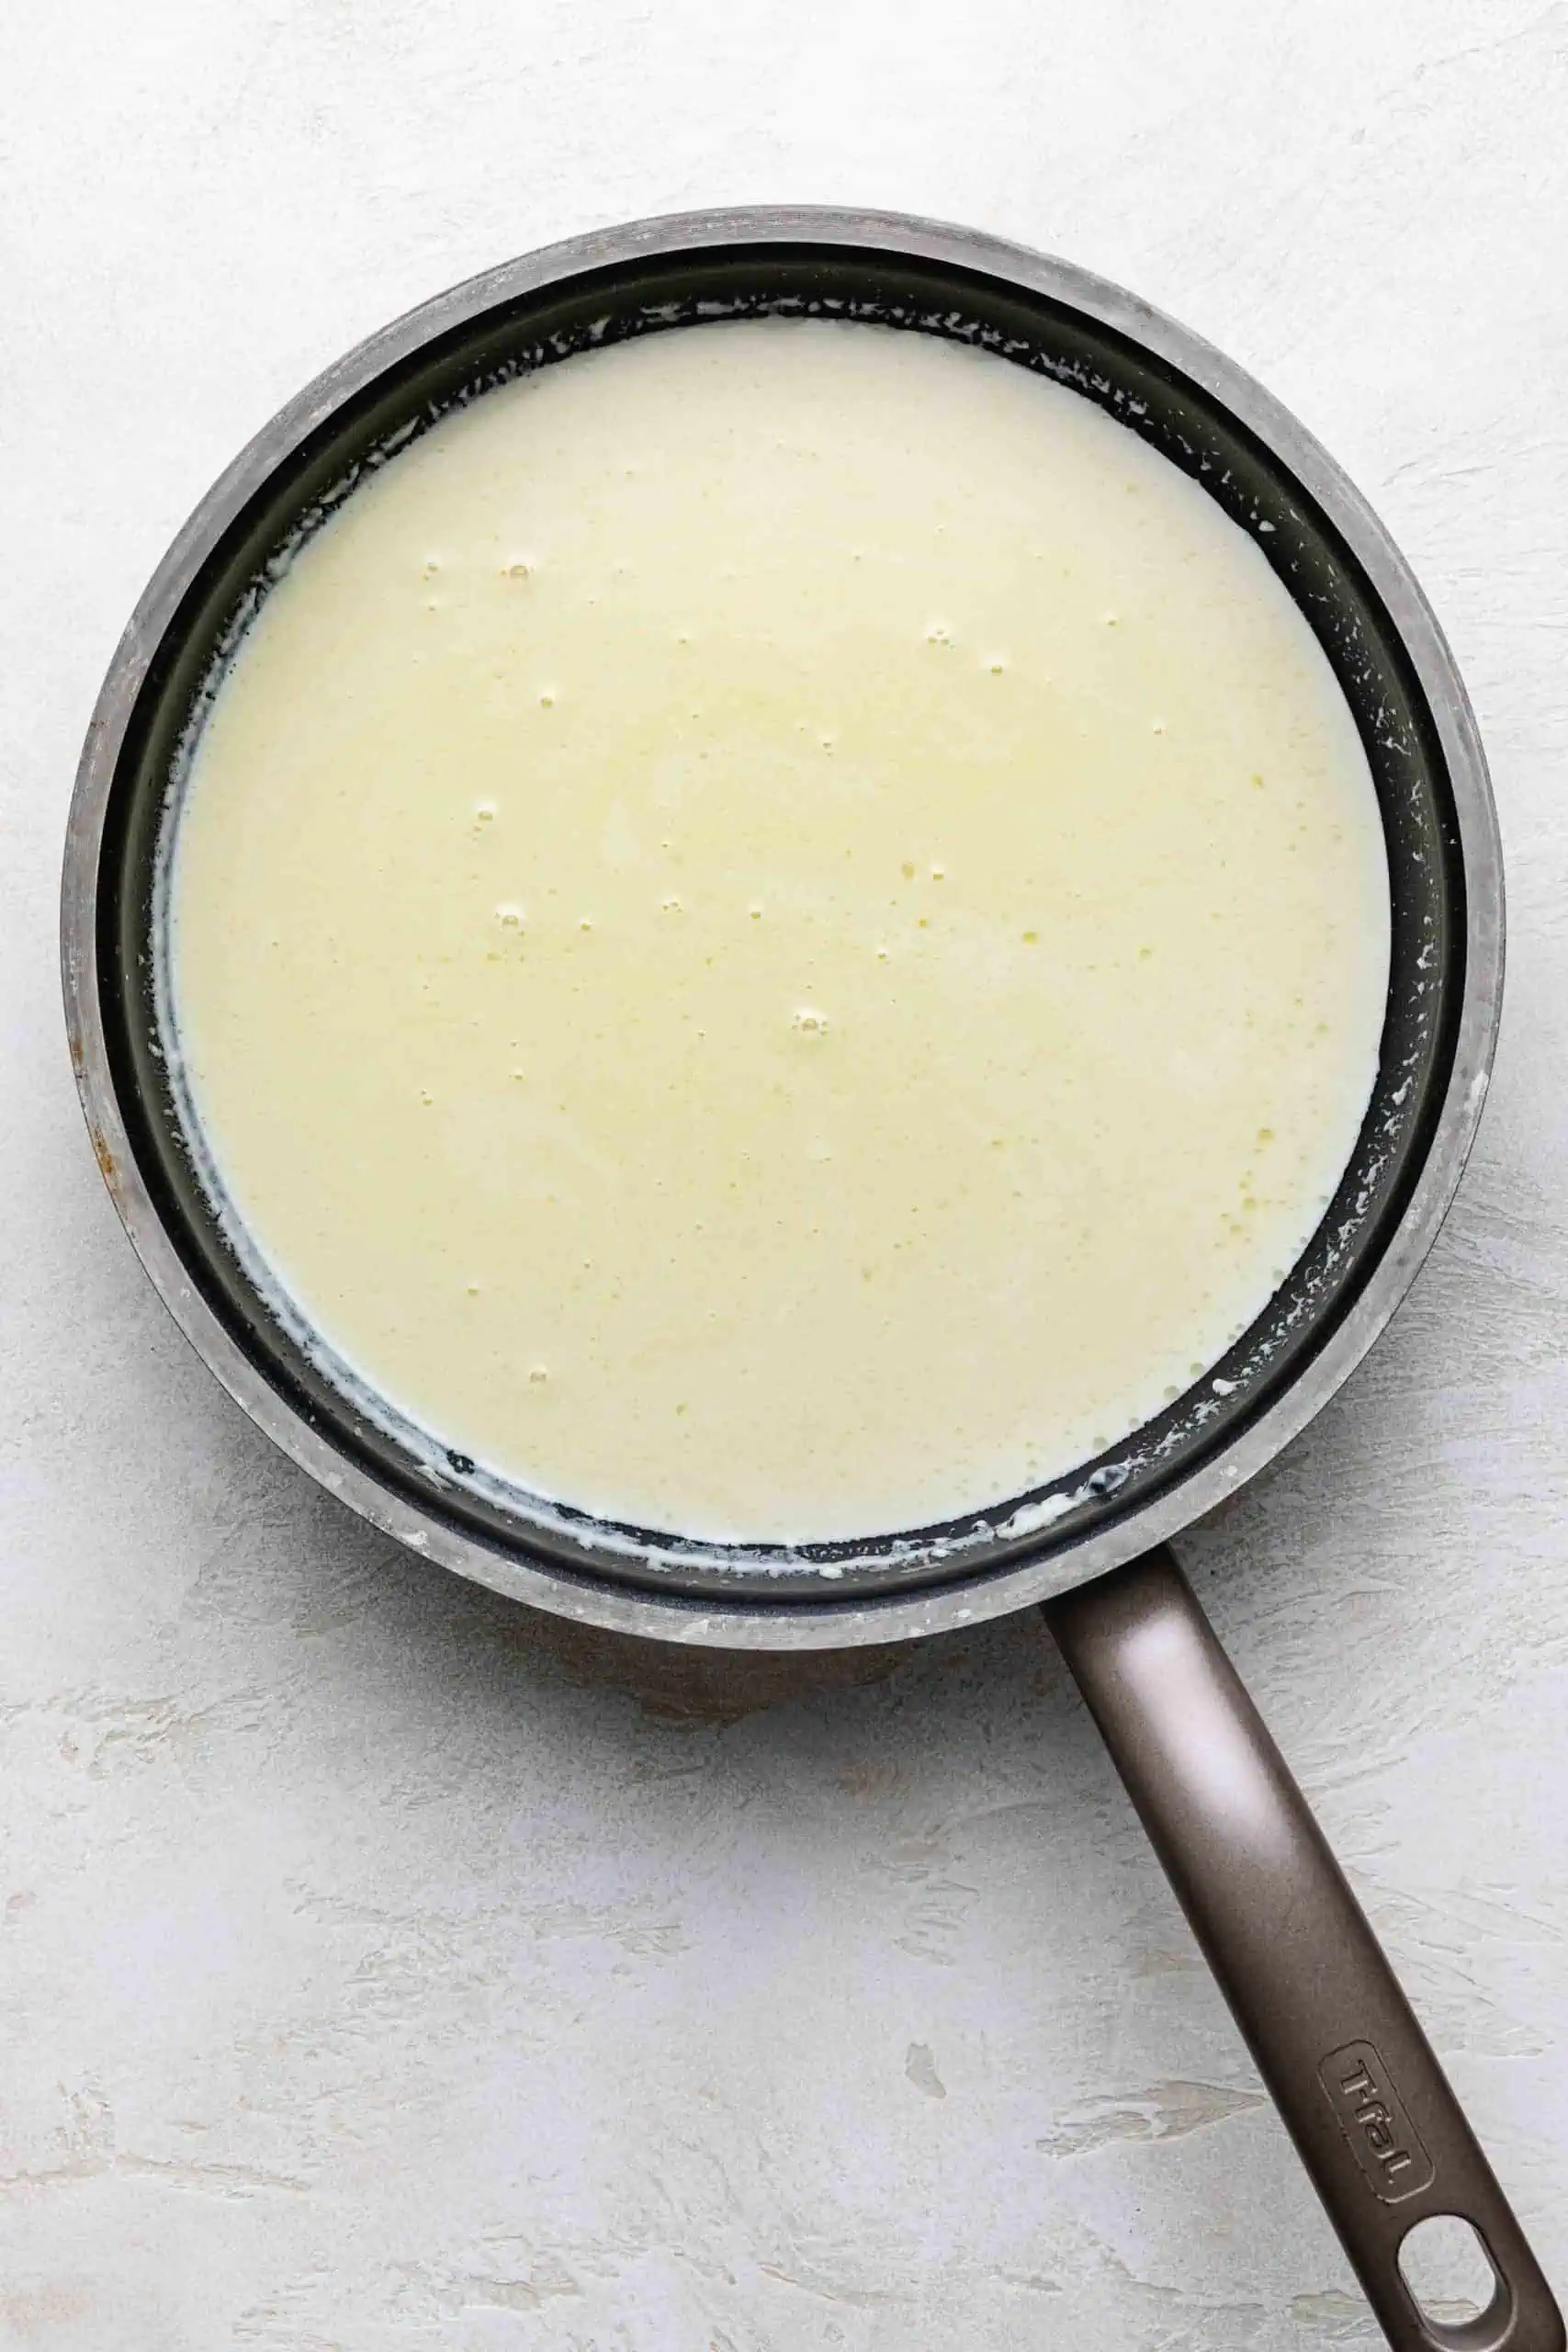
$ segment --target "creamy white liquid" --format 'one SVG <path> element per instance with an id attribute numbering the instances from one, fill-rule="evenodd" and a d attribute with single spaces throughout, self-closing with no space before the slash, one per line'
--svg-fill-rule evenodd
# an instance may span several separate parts
<path id="1" fill-rule="evenodd" d="M 452 415 L 367 481 L 307 546 L 251 628 L 204 729 L 180 821 L 173 878 L 173 992 L 194 1102 L 232 1204 L 284 1286 L 341 1357 L 442 1442 L 547 1496 L 655 1529 L 744 1541 L 846 1537 L 936 1521 L 1023 1492 L 1127 1434 L 1203 1373 L 1261 1308 L 1308 1238 L 1349 1156 L 1372 1080 L 1388 972 L 1387 871 L 1373 789 L 1350 714 L 1306 625 L 1251 541 L 1172 466 L 1089 402 L 997 357 L 910 332 L 771 321 L 671 332 L 552 366 Z"/>

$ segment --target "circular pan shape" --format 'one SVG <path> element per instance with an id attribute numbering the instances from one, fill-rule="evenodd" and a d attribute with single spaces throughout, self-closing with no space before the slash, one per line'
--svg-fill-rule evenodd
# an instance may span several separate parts
<path id="1" fill-rule="evenodd" d="M 122 1221 L 166 1305 L 220 1380 L 285 1451 L 375 1524 L 444 1565 L 536 1606 L 605 1627 L 726 1647 L 801 1648 L 891 1641 L 977 1621 L 1043 1599 L 1132 1557 L 1210 1509 L 1280 1451 L 1342 1382 L 1395 1309 L 1435 1236 L 1463 1168 L 1485 1092 L 1501 993 L 1503 904 L 1495 818 L 1473 718 L 1441 634 L 1403 559 L 1357 492 L 1291 415 L 1223 356 L 1118 288 L 1004 242 L 894 214 L 773 209 L 675 216 L 576 239 L 490 272 L 412 311 L 326 371 L 261 433 L 202 502 L 152 578 L 112 662 L 87 736 L 70 820 L 62 892 L 62 969 L 71 1043 L 89 1131 Z M 852 317 L 981 343 L 1092 398 L 1197 479 L 1259 544 L 1320 639 L 1358 719 L 1380 797 L 1391 870 L 1393 964 L 1379 1079 L 1351 1166 L 1306 1253 L 1255 1325 L 1196 1387 L 1135 1436 L 1049 1488 L 951 1526 L 863 1544 L 740 1552 L 617 1528 L 489 1486 L 460 1455 L 421 1459 L 391 1415 L 361 1412 L 267 1309 L 203 1186 L 158 1027 L 157 853 L 200 694 L 265 586 L 278 552 L 350 493 L 365 467 L 490 383 L 612 338 L 760 313 Z"/>

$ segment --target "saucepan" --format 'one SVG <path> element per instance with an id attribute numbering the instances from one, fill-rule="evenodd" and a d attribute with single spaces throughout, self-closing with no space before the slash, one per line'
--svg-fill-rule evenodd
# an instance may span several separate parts
<path id="1" fill-rule="evenodd" d="M 1434 617 L 1395 546 L 1348 481 L 1304 430 L 1235 365 L 1129 294 L 1058 261 L 941 224 L 867 212 L 760 209 L 663 219 L 587 236 L 504 266 L 430 301 L 332 367 L 258 435 L 202 502 L 154 575 L 115 656 L 89 729 L 70 821 L 63 880 L 62 962 L 70 1037 L 90 1134 L 120 1216 L 153 1283 L 216 1376 L 286 1453 L 379 1528 L 453 1570 L 562 1616 L 668 1642 L 790 1651 L 930 1635 L 1029 1606 L 1043 1607 L 1385 2332 L 1410 2352 L 1549 2352 L 1565 2342 L 1552 2297 L 1444 2075 L 1288 1771 L 1166 1544 L 1261 1468 L 1323 1407 L 1386 1324 L 1434 1239 L 1472 1145 L 1488 1081 L 1502 981 L 1503 889 L 1495 817 L 1472 709 Z M 272 1310 L 210 1201 L 165 1028 L 161 852 L 204 692 L 289 545 L 349 493 L 365 470 L 474 390 L 605 342 L 759 313 L 855 318 L 979 344 L 1079 391 L 1191 476 L 1258 545 L 1321 642 L 1358 722 L 1380 800 L 1391 878 L 1392 967 L 1378 1077 L 1351 1163 L 1309 1247 L 1251 1329 L 1156 1419 L 1065 1479 L 957 1522 L 868 1542 L 737 1549 L 605 1522 L 505 1489 L 338 1385 L 299 1332 Z M 1491 2281 L 1479 2314 L 1458 2323 L 1422 2303 L 1401 2265 L 1415 2227 L 1439 2215 L 1471 2225 Z"/>

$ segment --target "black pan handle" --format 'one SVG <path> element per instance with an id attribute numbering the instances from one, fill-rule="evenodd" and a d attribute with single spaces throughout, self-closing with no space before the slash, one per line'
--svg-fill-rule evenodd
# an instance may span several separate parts
<path id="1" fill-rule="evenodd" d="M 1165 1547 L 1046 1604 L 1044 1614 L 1394 2352 L 1564 2352 L 1564 2325 L 1543 2276 L 1453 2094 L 1313 1815 L 1171 1553 Z M 1450 2214 L 1471 2223 L 1493 2268 L 1493 2295 L 1480 2316 L 1456 2323 L 1420 2307 L 1399 2268 L 1400 2245 L 1417 2222 Z"/>

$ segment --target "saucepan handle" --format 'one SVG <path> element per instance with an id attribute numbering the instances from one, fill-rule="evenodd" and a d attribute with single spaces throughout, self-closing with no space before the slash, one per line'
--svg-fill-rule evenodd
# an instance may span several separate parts
<path id="1" fill-rule="evenodd" d="M 1452 2092 L 1314 1818 L 1169 1550 L 1162 1549 L 1048 1603 L 1044 1613 L 1379 2320 L 1396 2352 L 1563 2352 L 1564 2326 L 1546 2281 Z M 1436 2216 L 1455 2216 L 1473 2228 L 1493 2272 L 1491 2299 L 1477 2317 L 1456 2318 L 1418 2303 L 1400 2267 L 1400 2250 L 1415 2225 Z"/>

